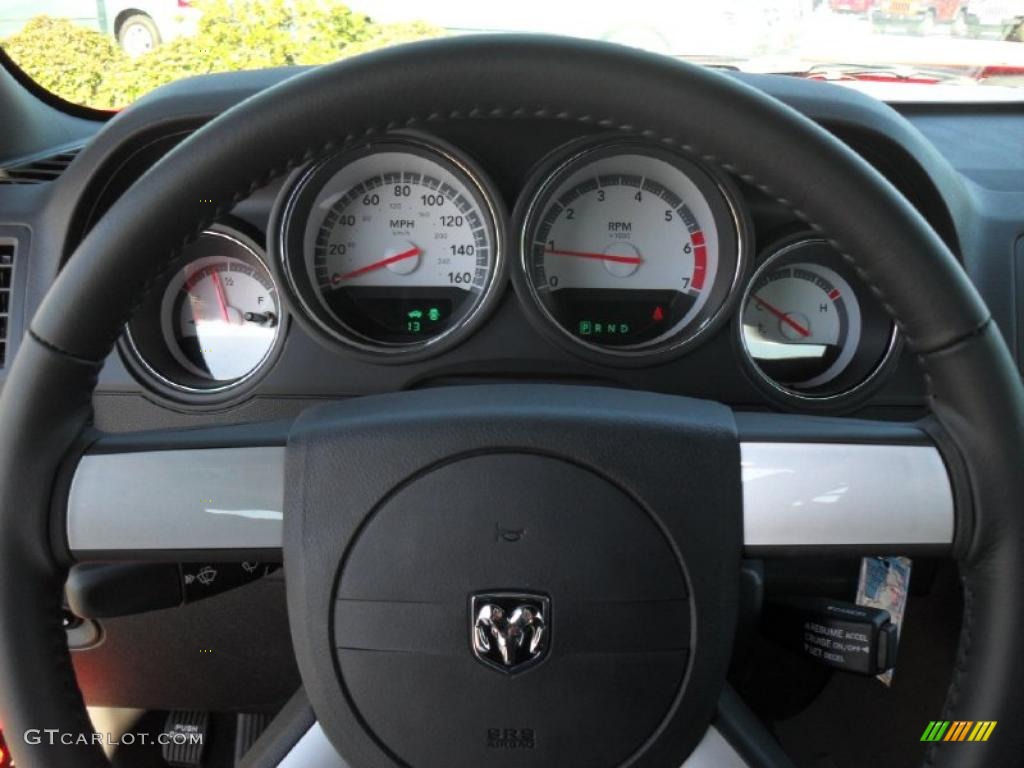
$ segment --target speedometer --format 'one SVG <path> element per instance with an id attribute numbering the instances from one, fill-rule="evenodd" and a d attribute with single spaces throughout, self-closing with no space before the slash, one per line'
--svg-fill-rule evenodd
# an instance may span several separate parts
<path id="1" fill-rule="evenodd" d="M 574 350 L 599 355 L 604 360 L 646 361 L 682 350 L 724 320 L 744 263 L 745 237 L 728 182 L 677 153 L 639 141 L 618 141 L 579 152 L 545 176 L 523 215 L 521 247 L 522 271 L 516 276 L 522 292 L 541 318 L 543 327 Z"/>
<path id="2" fill-rule="evenodd" d="M 300 175 L 289 192 L 280 223 L 280 255 L 290 296 L 320 335 L 358 351 L 392 358 L 435 352 L 464 337 L 492 303 L 502 264 L 501 222 L 494 193 L 482 174 L 448 147 L 424 139 L 404 136 L 380 140 L 334 155 Z"/>

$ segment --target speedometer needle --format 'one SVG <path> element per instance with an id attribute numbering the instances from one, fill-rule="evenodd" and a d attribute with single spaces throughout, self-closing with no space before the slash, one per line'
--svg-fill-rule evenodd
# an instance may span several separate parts
<path id="1" fill-rule="evenodd" d="M 230 323 L 228 311 L 228 304 L 225 291 L 218 271 L 215 270 L 211 272 L 211 277 L 215 287 L 217 299 L 223 321 L 226 323 Z"/>
<path id="2" fill-rule="evenodd" d="M 642 259 L 637 256 L 625 256 L 592 252 L 561 250 L 547 248 L 545 252 L 554 255 L 592 259 L 610 262 L 637 265 L 642 264 Z"/>
<path id="3" fill-rule="evenodd" d="M 354 278 L 404 260 L 415 257 L 423 253 L 418 247 L 414 247 L 397 254 L 380 260 L 355 270 L 332 279 L 332 282 L 338 282 Z"/>
<path id="4" fill-rule="evenodd" d="M 753 295 L 753 299 L 770 313 L 787 324 L 799 333 L 802 337 L 807 337 L 811 335 L 810 330 L 806 328 L 792 319 L 785 313 L 765 301 L 756 295 Z"/>

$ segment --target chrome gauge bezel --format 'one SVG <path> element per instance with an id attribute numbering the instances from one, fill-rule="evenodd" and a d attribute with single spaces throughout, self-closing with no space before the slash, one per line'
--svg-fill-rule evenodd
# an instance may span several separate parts
<path id="1" fill-rule="evenodd" d="M 843 382 L 837 387 L 823 386 L 820 391 L 797 389 L 775 380 L 762 369 L 750 354 L 743 329 L 743 315 L 754 287 L 765 274 L 779 267 L 782 261 L 811 261 L 837 272 L 853 289 L 860 308 L 862 319 L 871 311 L 876 321 L 888 315 L 842 256 L 825 238 L 807 233 L 799 233 L 775 242 L 766 249 L 749 278 L 743 290 L 734 321 L 734 341 L 743 362 L 743 368 L 758 386 L 775 400 L 787 406 L 804 409 L 809 408 L 838 409 L 856 404 L 879 387 L 898 360 L 898 351 L 902 345 L 902 338 L 895 323 L 890 321 L 891 326 L 878 353 L 867 351 L 865 357 L 856 358 L 835 378 Z M 810 246 L 829 250 L 827 259 L 799 257 L 799 251 Z M 843 378 L 851 366 L 858 362 L 863 373 Z M 865 355 L 863 348 L 865 341 L 862 331 L 856 355 Z"/>
<path id="2" fill-rule="evenodd" d="M 312 336 L 330 348 L 376 363 L 407 363 L 433 357 L 463 342 L 485 321 L 499 301 L 505 285 L 507 216 L 496 187 L 476 163 L 446 142 L 417 133 L 401 132 L 347 146 L 299 170 L 289 178 L 271 216 L 270 241 L 273 268 L 278 272 L 286 300 L 298 320 Z M 309 285 L 304 244 L 312 202 L 330 179 L 354 161 L 383 152 L 404 152 L 433 160 L 457 176 L 474 195 L 489 232 L 492 246 L 491 267 L 475 304 L 447 330 L 416 343 L 389 343 L 367 337 L 350 328 L 343 320 L 327 310 L 311 293 L 317 287 Z"/>
<path id="3" fill-rule="evenodd" d="M 741 284 L 749 266 L 749 250 L 752 239 L 752 224 L 739 203 L 740 193 L 733 180 L 689 155 L 643 138 L 605 135 L 578 140 L 557 149 L 542 160 L 525 188 L 513 216 L 517 234 L 517 265 L 512 271 L 512 279 L 523 307 L 532 324 L 547 337 L 569 352 L 594 363 L 622 367 L 640 367 L 660 364 L 684 354 L 708 339 L 728 321 L 738 301 Z M 724 273 L 720 268 L 707 303 L 712 307 L 666 339 L 629 346 L 614 347 L 588 342 L 566 329 L 546 307 L 534 284 L 531 265 L 534 236 L 539 218 L 549 206 L 550 196 L 571 175 L 591 163 L 612 157 L 631 154 L 645 155 L 671 164 L 695 184 L 707 200 L 719 232 L 719 258 L 728 251 L 733 262 Z"/>
<path id="4" fill-rule="evenodd" d="M 247 258 L 259 266 L 270 280 L 277 298 L 279 317 L 272 344 L 256 365 L 242 377 L 204 387 L 178 364 L 160 365 L 153 356 L 145 354 L 132 326 L 140 322 L 155 324 L 152 333 L 158 333 L 167 347 L 162 314 L 164 295 L 174 278 L 194 260 L 190 255 L 191 246 L 187 246 L 183 254 L 176 259 L 175 264 L 151 289 L 151 294 L 125 326 L 118 346 L 127 367 L 152 393 L 180 405 L 221 407 L 247 398 L 254 387 L 270 370 L 282 351 L 287 334 L 289 318 L 283 303 L 278 283 L 263 250 L 254 238 L 244 233 L 239 227 L 217 224 L 201 232 L 199 238 L 220 238 L 243 250 Z M 157 317 L 151 317 L 155 310 Z M 168 348 L 166 353 L 173 356 Z M 152 311 L 146 312 L 148 306 Z"/>

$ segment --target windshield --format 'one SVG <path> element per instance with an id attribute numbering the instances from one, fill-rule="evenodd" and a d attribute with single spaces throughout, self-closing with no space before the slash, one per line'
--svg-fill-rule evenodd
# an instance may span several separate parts
<path id="1" fill-rule="evenodd" d="M 534 32 L 566 34 L 621 43 L 714 66 L 829 80 L 881 93 L 883 98 L 940 100 L 965 98 L 991 100 L 1024 98 L 1024 0 L 684 0 L 674 3 L 656 0 L 585 4 L 547 0 L 521 0 L 515 3 L 401 0 L 83 0 L 0 0 L 0 45 L 19 66 L 45 88 L 71 102 L 102 109 L 121 108 L 156 87 L 183 77 L 216 72 L 325 63 L 396 43 L 434 37 L 489 32 Z"/>

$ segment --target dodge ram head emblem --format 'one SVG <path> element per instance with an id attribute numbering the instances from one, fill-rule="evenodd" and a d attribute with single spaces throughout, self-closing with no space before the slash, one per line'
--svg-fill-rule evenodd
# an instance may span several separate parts
<path id="1" fill-rule="evenodd" d="M 547 597 L 535 594 L 509 592 L 473 595 L 471 602 L 471 641 L 473 652 L 477 659 L 489 667 L 509 674 L 519 672 L 540 662 L 546 654 L 549 643 L 549 601 Z"/>

